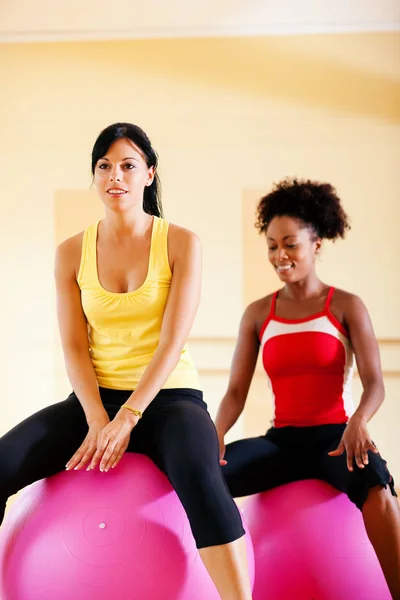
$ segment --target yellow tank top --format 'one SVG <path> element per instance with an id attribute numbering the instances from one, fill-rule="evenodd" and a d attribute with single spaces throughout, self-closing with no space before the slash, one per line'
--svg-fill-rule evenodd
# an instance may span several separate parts
<path id="1" fill-rule="evenodd" d="M 169 265 L 167 247 L 168 221 L 154 216 L 148 271 L 145 281 L 136 291 L 124 293 L 116 293 L 105 290 L 100 284 L 97 268 L 97 237 L 98 223 L 89 226 L 85 231 L 83 236 L 81 260 L 77 281 L 81 291 L 81 300 L 84 313 L 87 319 L 90 351 L 99 386 L 112 389 L 135 390 L 158 345 L 163 316 L 169 292 L 172 275 Z M 185 388 L 200 389 L 198 373 L 185 345 L 178 364 L 162 388 Z"/>

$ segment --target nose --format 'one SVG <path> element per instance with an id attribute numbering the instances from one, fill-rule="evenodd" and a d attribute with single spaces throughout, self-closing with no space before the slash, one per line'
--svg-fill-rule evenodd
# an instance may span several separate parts
<path id="1" fill-rule="evenodd" d="M 280 261 L 280 262 L 288 258 L 287 255 L 286 251 L 284 247 L 280 248 L 278 248 L 277 255 L 278 261 Z"/>
<path id="2" fill-rule="evenodd" d="M 122 173 L 121 169 L 117 166 L 114 167 L 114 168 L 110 170 L 110 181 L 113 182 L 118 182 L 122 180 Z"/>

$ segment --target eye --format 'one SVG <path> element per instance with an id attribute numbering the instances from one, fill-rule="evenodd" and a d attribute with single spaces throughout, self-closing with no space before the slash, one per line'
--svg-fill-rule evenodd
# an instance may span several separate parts
<path id="1" fill-rule="evenodd" d="M 272 251 L 276 250 L 276 247 L 268 247 L 269 252 L 270 251 Z"/>
<path id="2" fill-rule="evenodd" d="M 109 165 L 105 163 L 101 164 L 98 167 L 99 169 L 104 170 L 107 168 L 108 168 Z"/>
<path id="3" fill-rule="evenodd" d="M 287 244 L 287 248 L 292 249 L 296 248 L 298 246 L 295 244 Z"/>
<path id="4" fill-rule="evenodd" d="M 136 168 L 134 167 L 136 166 L 130 163 L 126 163 L 125 165 L 124 163 L 124 168 L 128 169 L 129 170 Z"/>

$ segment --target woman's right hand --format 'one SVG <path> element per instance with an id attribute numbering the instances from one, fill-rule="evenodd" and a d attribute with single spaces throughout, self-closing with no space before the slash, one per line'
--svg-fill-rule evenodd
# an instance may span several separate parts
<path id="1" fill-rule="evenodd" d="M 111 422 L 106 412 L 89 423 L 89 428 L 86 436 L 81 445 L 66 465 L 66 470 L 82 470 L 86 465 L 90 465 L 86 470 L 89 470 L 91 461 L 98 447 L 98 441 L 100 432 Z"/>
<path id="2" fill-rule="evenodd" d="M 222 435 L 218 435 L 219 444 L 220 452 L 220 464 L 221 466 L 225 466 L 227 463 L 228 462 L 224 459 L 225 453 L 225 447 L 224 436 Z"/>

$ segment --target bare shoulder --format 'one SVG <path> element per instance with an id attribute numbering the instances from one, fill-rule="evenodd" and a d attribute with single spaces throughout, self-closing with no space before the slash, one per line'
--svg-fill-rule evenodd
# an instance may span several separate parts
<path id="1" fill-rule="evenodd" d="M 63 241 L 56 249 L 55 262 L 55 270 L 56 274 L 68 274 L 77 276 L 79 269 L 81 257 L 83 236 L 84 232 L 83 231 Z"/>
<path id="2" fill-rule="evenodd" d="M 254 316 L 267 316 L 271 308 L 273 294 L 270 294 L 257 300 L 253 302 L 247 306 L 246 312 Z"/>
<path id="3" fill-rule="evenodd" d="M 169 241 L 175 244 L 186 244 L 188 245 L 193 244 L 197 244 L 201 245 L 200 239 L 198 235 L 192 231 L 186 228 L 170 223 L 169 226 Z"/>
<path id="4" fill-rule="evenodd" d="M 369 313 L 364 303 L 358 295 L 339 289 L 335 289 L 331 305 L 331 311 L 338 320 L 340 321 L 349 332 L 356 324 L 363 323 L 368 323 L 370 319 Z"/>
<path id="5" fill-rule="evenodd" d="M 273 294 L 270 294 L 255 301 L 248 305 L 244 313 L 243 317 L 243 321 L 246 321 L 249 325 L 253 324 L 258 335 L 264 323 L 270 312 L 273 298 Z"/>
<path id="6" fill-rule="evenodd" d="M 198 235 L 192 231 L 183 227 L 173 224 L 169 224 L 168 239 L 168 255 L 170 264 L 172 269 L 177 259 L 182 260 L 193 259 L 191 260 L 201 259 L 202 247 L 200 239 Z"/>
<path id="7" fill-rule="evenodd" d="M 341 289 L 335 288 L 335 290 L 332 301 L 332 304 L 344 314 L 349 311 L 360 310 L 365 309 L 365 305 L 359 296 L 350 292 Z"/>

